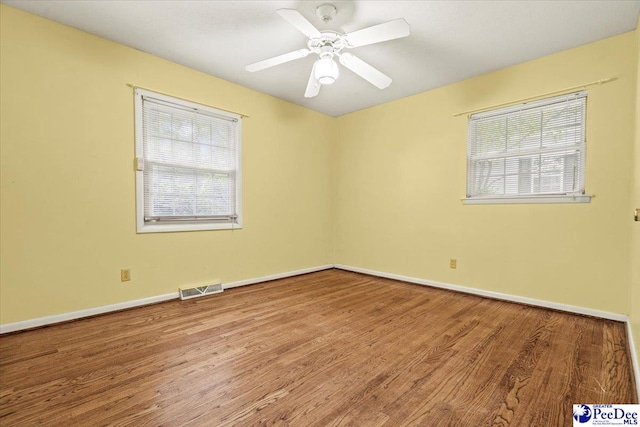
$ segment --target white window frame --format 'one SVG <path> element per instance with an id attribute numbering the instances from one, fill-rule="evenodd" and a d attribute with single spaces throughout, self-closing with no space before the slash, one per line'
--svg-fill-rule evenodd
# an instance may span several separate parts
<path id="1" fill-rule="evenodd" d="M 574 93 L 552 97 L 525 103 L 517 105 L 490 110 L 469 116 L 468 124 L 467 167 L 466 180 L 467 184 L 466 198 L 462 198 L 463 204 L 518 204 L 541 203 L 588 203 L 593 196 L 585 193 L 586 165 L 586 105 L 587 91 L 581 91 Z M 471 175 L 473 170 L 472 164 L 474 160 L 471 155 L 474 142 L 471 131 L 472 119 L 479 118 L 506 115 L 541 107 L 579 98 L 585 98 L 585 113 L 582 124 L 581 132 L 580 157 L 581 167 L 580 188 L 573 192 L 526 194 L 519 195 L 515 194 L 501 195 L 478 195 L 472 194 L 472 179 Z M 540 148 L 539 153 L 554 151 L 548 149 Z M 527 154 L 536 154 L 536 149 L 530 149 Z M 521 157 L 521 153 L 514 152 L 513 158 Z M 496 157 L 510 158 L 510 156 L 501 156 Z M 561 174 L 561 179 L 565 178 Z"/>
<path id="2" fill-rule="evenodd" d="M 241 149 L 242 135 L 242 116 L 208 106 L 139 88 L 135 88 L 135 129 L 136 183 L 136 199 L 137 233 L 144 233 L 217 230 L 242 229 L 242 176 L 241 163 L 242 153 Z M 236 142 L 236 162 L 235 189 L 236 217 L 226 222 L 200 220 L 194 221 L 164 222 L 155 222 L 145 221 L 144 172 L 144 161 L 140 162 L 140 159 L 144 159 L 143 130 L 143 97 L 153 98 L 163 102 L 175 104 L 180 107 L 204 112 L 206 114 L 217 116 L 237 121 Z"/>

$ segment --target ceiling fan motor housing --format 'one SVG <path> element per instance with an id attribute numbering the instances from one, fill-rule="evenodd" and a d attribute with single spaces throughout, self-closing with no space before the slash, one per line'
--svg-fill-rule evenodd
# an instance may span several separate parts
<path id="1" fill-rule="evenodd" d="M 331 47 L 334 54 L 338 53 L 347 46 L 346 40 L 342 34 L 332 31 L 325 31 L 321 33 L 321 37 L 313 38 L 309 39 L 308 43 L 307 43 L 309 50 L 320 55 L 323 48 L 327 47 Z"/>

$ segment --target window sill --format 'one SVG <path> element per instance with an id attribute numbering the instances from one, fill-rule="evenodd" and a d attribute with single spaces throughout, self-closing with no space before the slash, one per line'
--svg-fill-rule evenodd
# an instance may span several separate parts
<path id="1" fill-rule="evenodd" d="M 466 205 L 487 204 L 544 204 L 567 203 L 589 203 L 594 195 L 584 194 L 578 195 L 546 195 L 536 196 L 514 197 L 485 197 L 465 198 L 461 199 L 462 203 Z"/>
<path id="2" fill-rule="evenodd" d="M 140 234 L 151 233 L 176 232 L 203 231 L 212 230 L 237 230 L 242 229 L 242 225 L 237 223 L 210 223 L 196 224 L 192 223 L 188 224 L 178 224 L 173 223 L 169 224 L 145 224 L 141 226 L 139 225 L 136 232 Z"/>

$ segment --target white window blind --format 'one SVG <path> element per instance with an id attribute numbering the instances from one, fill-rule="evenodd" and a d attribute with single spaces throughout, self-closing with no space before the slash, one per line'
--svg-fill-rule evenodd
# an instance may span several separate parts
<path id="1" fill-rule="evenodd" d="M 139 212 L 139 229 L 155 225 L 156 231 L 174 231 L 182 229 L 201 229 L 228 228 L 239 224 L 239 149 L 240 117 L 208 107 L 138 89 L 136 93 L 140 117 L 138 135 L 141 141 L 137 141 L 137 156 L 143 160 L 139 177 L 142 182 L 142 206 L 138 206 Z M 195 224 L 219 224 L 217 226 L 191 227 Z"/>
<path id="2" fill-rule="evenodd" d="M 468 155 L 467 198 L 507 198 L 551 196 L 573 196 L 584 194 L 585 156 L 585 131 L 586 91 L 570 94 L 472 115 L 469 120 Z"/>

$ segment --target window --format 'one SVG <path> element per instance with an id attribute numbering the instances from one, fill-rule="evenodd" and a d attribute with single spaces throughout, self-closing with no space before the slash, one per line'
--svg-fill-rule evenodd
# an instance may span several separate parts
<path id="1" fill-rule="evenodd" d="M 241 228 L 240 189 L 240 160 L 241 116 L 201 105 L 136 88 L 135 97 L 137 220 L 137 232 L 159 232 Z"/>
<path id="2" fill-rule="evenodd" d="M 585 131 L 586 91 L 571 94 L 475 114 L 469 118 L 467 185 L 467 197 L 464 203 L 543 203 L 566 202 L 589 202 L 590 196 L 584 194 L 585 162 Z"/>

